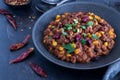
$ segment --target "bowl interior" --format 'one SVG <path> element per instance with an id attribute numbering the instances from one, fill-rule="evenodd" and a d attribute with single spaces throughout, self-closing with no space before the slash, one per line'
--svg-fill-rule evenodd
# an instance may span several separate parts
<path id="1" fill-rule="evenodd" d="M 52 62 L 59 65 L 69 68 L 76 69 L 93 69 L 103 67 L 112 63 L 118 60 L 120 56 L 119 52 L 120 46 L 119 47 L 120 41 L 119 42 L 120 38 L 119 36 L 120 32 L 120 26 L 119 28 L 120 24 L 120 14 L 116 11 L 104 5 L 92 3 L 82 2 L 75 2 L 71 3 L 65 4 L 64 5 L 56 7 L 48 11 L 41 16 L 36 23 L 34 27 L 32 35 L 33 37 L 33 41 L 35 45 L 35 46 L 40 53 L 46 58 Z M 115 32 L 117 35 L 115 46 L 107 56 L 102 56 L 98 61 L 92 62 L 85 64 L 78 63 L 74 64 L 68 62 L 62 61 L 58 59 L 48 51 L 45 47 L 42 42 L 43 42 L 43 33 L 44 31 L 47 27 L 50 22 L 56 18 L 54 17 L 58 14 L 63 14 L 65 12 L 80 12 L 78 11 L 91 12 L 95 13 L 95 14 L 100 16 L 104 19 L 111 25 L 114 27 L 115 31 Z"/>

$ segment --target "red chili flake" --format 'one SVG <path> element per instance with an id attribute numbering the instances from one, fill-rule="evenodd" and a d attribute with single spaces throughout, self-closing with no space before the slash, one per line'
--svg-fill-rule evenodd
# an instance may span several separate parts
<path id="1" fill-rule="evenodd" d="M 6 10 L 4 9 L 0 9 L 0 14 L 5 15 L 10 23 L 11 23 L 15 30 L 17 29 L 17 25 L 15 19 L 14 21 L 13 15 Z"/>
<path id="2" fill-rule="evenodd" d="M 11 52 L 12 51 L 17 50 L 24 47 L 26 45 L 27 45 L 28 42 L 31 36 L 29 35 L 27 35 L 24 40 L 20 43 L 12 44 L 10 47 Z"/>
<path id="3" fill-rule="evenodd" d="M 44 69 L 41 68 L 41 67 L 34 63 L 31 62 L 29 63 L 31 67 L 34 71 L 34 72 L 43 77 L 47 77 L 47 74 Z"/>
<path id="4" fill-rule="evenodd" d="M 29 49 L 21 54 L 21 55 L 14 59 L 9 62 L 9 64 L 16 63 L 20 62 L 27 58 L 34 50 L 34 48 L 31 48 Z"/>

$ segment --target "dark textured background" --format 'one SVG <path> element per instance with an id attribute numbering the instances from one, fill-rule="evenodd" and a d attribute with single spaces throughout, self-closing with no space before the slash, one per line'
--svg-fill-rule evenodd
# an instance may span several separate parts
<path id="1" fill-rule="evenodd" d="M 5 17 L 6 16 L 0 15 L 0 80 L 102 80 L 102 78 L 107 68 L 108 67 L 100 68 L 102 69 L 90 70 L 73 70 L 61 67 L 54 64 L 45 59 L 42 55 L 39 54 L 37 50 L 35 50 L 33 55 L 32 55 L 27 59 L 24 61 L 20 63 L 10 65 L 9 62 L 11 60 L 17 57 L 18 56 L 24 51 L 30 47 L 34 46 L 31 38 L 31 41 L 30 39 L 29 45 L 28 45 L 24 48 L 18 51 L 12 52 L 9 51 L 9 46 L 13 43 L 17 42 L 22 41 L 27 34 L 31 34 L 32 33 L 32 29 L 29 28 L 33 28 L 33 26 L 36 20 L 41 14 L 42 13 L 37 12 L 34 7 L 40 0 L 32 0 L 32 4 L 31 7 L 22 9 L 13 9 L 5 5 L 1 0 L 0 3 L 0 8 L 3 8 L 8 10 L 15 15 L 15 19 L 16 19 L 18 26 L 19 24 L 17 31 L 14 30 Z M 29 66 L 29 63 L 30 61 L 34 62 L 40 65 L 45 69 L 48 74 L 48 78 L 43 78 L 37 75 L 33 72 Z M 91 1 L 100 3 L 104 3 L 104 0 L 76 0 L 79 1 Z M 32 19 L 28 16 L 36 16 L 36 19 Z"/>

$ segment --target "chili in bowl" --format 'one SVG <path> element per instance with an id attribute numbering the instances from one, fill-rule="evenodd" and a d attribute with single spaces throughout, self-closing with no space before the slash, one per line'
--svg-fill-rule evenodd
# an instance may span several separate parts
<path id="1" fill-rule="evenodd" d="M 95 3 L 79 2 L 72 2 L 74 3 L 69 3 L 61 5 L 51 9 L 43 14 L 37 21 L 33 29 L 32 36 L 34 44 L 37 49 L 41 55 L 50 61 L 56 64 L 67 68 L 76 69 L 94 69 L 103 67 L 108 65 L 116 61 L 120 58 L 119 52 L 120 46 L 119 47 L 120 41 L 119 42 L 120 38 L 119 36 L 120 32 L 119 24 L 120 26 L 119 20 L 120 22 L 120 14 L 116 11 L 104 5 L 99 4 Z M 88 17 L 91 16 L 93 17 Z"/>
<path id="2" fill-rule="evenodd" d="M 75 63 L 79 62 L 80 63 L 87 63 L 96 58 L 104 55 L 108 55 L 108 54 L 114 46 L 115 42 L 114 39 L 116 38 L 116 34 L 115 34 L 114 30 L 110 24 L 109 24 L 103 19 L 97 15 L 93 14 L 95 13 L 87 12 L 79 12 L 67 13 L 66 11 L 66 13 L 59 15 L 57 15 L 55 20 L 51 21 L 47 28 L 44 32 L 44 37 L 43 42 L 50 52 L 58 58 L 64 61 Z"/>

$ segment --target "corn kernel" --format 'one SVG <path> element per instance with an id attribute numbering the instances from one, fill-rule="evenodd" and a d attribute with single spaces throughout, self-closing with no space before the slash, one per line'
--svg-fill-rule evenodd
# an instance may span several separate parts
<path id="1" fill-rule="evenodd" d="M 88 32 L 87 35 L 90 39 L 91 35 L 90 32 L 89 34 Z"/>
<path id="2" fill-rule="evenodd" d="M 114 29 L 112 28 L 109 30 L 112 32 L 114 32 Z"/>
<path id="3" fill-rule="evenodd" d="M 102 34 L 104 34 L 104 32 L 102 31 L 99 32 Z"/>
<path id="4" fill-rule="evenodd" d="M 114 35 L 114 32 L 110 31 L 109 30 L 109 34 L 110 36 Z"/>
<path id="5" fill-rule="evenodd" d="M 48 28 L 51 28 L 52 26 L 53 25 L 49 25 Z"/>
<path id="6" fill-rule="evenodd" d="M 101 37 L 101 33 L 97 32 L 96 35 L 100 38 Z"/>
<path id="7" fill-rule="evenodd" d="M 105 21 L 102 19 L 100 19 L 100 22 L 103 23 Z"/>
<path id="8" fill-rule="evenodd" d="M 72 45 L 75 49 L 76 48 L 76 44 L 74 43 L 72 43 Z"/>
<path id="9" fill-rule="evenodd" d="M 66 52 L 63 50 L 59 52 L 61 53 L 59 54 L 64 54 Z"/>
<path id="10" fill-rule="evenodd" d="M 57 46 L 57 42 L 53 40 L 52 43 L 53 46 Z"/>
<path id="11" fill-rule="evenodd" d="M 96 15 L 95 15 L 95 18 L 98 20 L 102 19 L 98 16 Z"/>
<path id="12" fill-rule="evenodd" d="M 90 16 L 91 14 L 91 16 L 95 14 L 93 13 L 89 13 Z"/>
<path id="13" fill-rule="evenodd" d="M 56 19 L 60 19 L 60 17 L 62 16 L 58 15 L 57 14 Z"/>
<path id="14" fill-rule="evenodd" d="M 44 43 L 47 41 L 43 40 L 43 44 Z"/>
<path id="15" fill-rule="evenodd" d="M 95 45 L 100 43 L 98 42 L 100 41 L 97 40 L 93 41 L 94 46 Z"/>
<path id="16" fill-rule="evenodd" d="M 95 25 L 98 25 L 98 23 L 99 22 L 95 21 Z"/>
<path id="17" fill-rule="evenodd" d="M 61 51 L 65 49 L 63 47 L 59 47 L 60 52 Z"/>
<path id="18" fill-rule="evenodd" d="M 108 47 L 106 46 L 108 46 L 108 42 L 104 42 L 104 46 Z"/>
<path id="19" fill-rule="evenodd" d="M 67 57 L 71 57 L 71 54 L 67 53 L 66 55 Z"/>
<path id="20" fill-rule="evenodd" d="M 56 19 L 55 22 L 59 22 L 60 20 L 61 19 Z"/>
<path id="21" fill-rule="evenodd" d="M 76 48 L 75 52 L 74 50 L 75 54 L 79 54 L 81 51 L 79 47 L 77 50 Z"/>
<path id="22" fill-rule="evenodd" d="M 91 16 L 89 16 L 89 19 L 93 19 L 93 17 Z"/>

